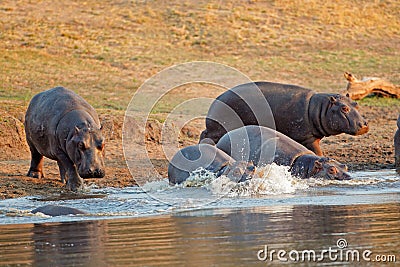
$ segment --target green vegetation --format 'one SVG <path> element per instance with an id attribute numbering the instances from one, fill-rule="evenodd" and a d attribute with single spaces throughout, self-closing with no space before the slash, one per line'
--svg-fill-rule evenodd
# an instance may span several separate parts
<path id="1" fill-rule="evenodd" d="M 394 107 L 399 108 L 400 106 L 400 99 L 388 98 L 379 97 L 373 96 L 369 96 L 357 102 L 361 105 L 368 106 L 391 107 Z"/>
<path id="2" fill-rule="evenodd" d="M 400 2 L 394 0 L 384 1 L 365 1 L 351 0 L 337 1 L 297 0 L 263 1 L 99 1 L 92 0 L 84 1 L 19 1 L 5 0 L 0 3 L 0 101 L 16 100 L 26 105 L 32 96 L 42 90 L 61 85 L 74 90 L 83 96 L 96 108 L 119 110 L 124 110 L 138 87 L 148 78 L 167 67 L 180 63 L 197 60 L 213 61 L 234 67 L 254 80 L 266 80 L 296 84 L 313 88 L 318 91 L 342 91 L 347 84 L 342 74 L 346 71 L 353 73 L 358 77 L 373 76 L 385 79 L 395 84 L 400 84 L 399 36 L 400 32 Z M 157 111 L 163 112 L 173 107 L 166 102 Z M 365 104 L 375 105 L 375 100 L 365 100 Z M 388 105 L 398 105 L 396 101 L 388 100 Z M 177 98 L 170 98 L 175 103 Z"/>

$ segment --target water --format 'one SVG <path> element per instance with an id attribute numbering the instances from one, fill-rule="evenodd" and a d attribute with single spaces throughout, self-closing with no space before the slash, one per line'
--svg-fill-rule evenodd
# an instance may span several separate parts
<path id="1" fill-rule="evenodd" d="M 272 250 L 287 252 L 281 260 L 306 266 L 318 263 L 341 266 L 345 264 L 355 265 L 358 261 L 345 259 L 346 253 L 358 253 L 359 259 L 364 266 L 373 263 L 377 256 L 391 262 L 384 265 L 391 266 L 394 257 L 400 262 L 400 178 L 394 170 L 359 172 L 352 173 L 353 181 L 298 180 L 286 174 L 284 169 L 274 167 L 271 172 L 262 174 L 263 180 L 254 179 L 245 186 L 234 187 L 228 180 L 221 179 L 210 184 L 199 181 L 199 177 L 195 177 L 192 183 L 201 183 L 201 187 L 171 187 L 164 181 L 150 183 L 145 186 L 146 194 L 141 188 L 107 189 L 92 188 L 82 199 L 47 199 L 32 197 L 0 201 L 0 265 L 73 266 L 238 266 L 281 264 L 276 254 L 269 255 Z M 29 210 L 47 204 L 56 204 L 74 207 L 89 212 L 89 215 L 51 217 L 31 214 Z M 315 250 L 315 258 L 303 261 L 295 256 L 306 250 Z M 338 247 L 337 241 L 347 242 L 347 247 Z M 336 250 L 336 254 L 320 253 L 324 250 Z M 362 259 L 362 254 L 370 251 L 369 257 Z M 266 247 L 269 253 L 264 253 Z"/>

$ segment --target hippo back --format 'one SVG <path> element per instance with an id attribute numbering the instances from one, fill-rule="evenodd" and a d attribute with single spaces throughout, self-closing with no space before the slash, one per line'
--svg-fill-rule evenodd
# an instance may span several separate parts
<path id="1" fill-rule="evenodd" d="M 92 106 L 80 96 L 68 89 L 61 87 L 57 87 L 52 89 L 42 92 L 34 96 L 31 101 L 28 108 L 25 121 L 34 125 L 41 125 L 44 127 L 48 126 L 47 131 L 50 133 L 55 133 L 59 121 L 68 113 L 75 110 L 79 110 L 87 112 L 99 126 L 101 125 L 96 112 Z"/>
<path id="2" fill-rule="evenodd" d="M 295 141 L 281 133 L 266 127 L 253 125 L 249 125 L 231 131 L 221 137 L 216 146 L 231 156 L 236 160 L 253 161 L 255 165 L 260 166 L 274 162 L 279 165 L 291 166 L 295 158 L 305 154 L 314 154 L 314 153 Z"/>
<path id="3" fill-rule="evenodd" d="M 178 184 L 183 182 L 189 177 L 191 172 L 201 167 L 202 167 L 213 172 L 218 172 L 224 166 L 228 163 L 232 163 L 236 162 L 228 155 L 224 152 L 214 146 L 207 144 L 200 144 L 186 147 L 177 152 L 172 159 L 169 164 L 168 169 L 168 176 L 170 184 Z"/>
<path id="4" fill-rule="evenodd" d="M 85 214 L 87 213 L 83 211 L 78 209 L 65 206 L 53 205 L 44 205 L 46 206 L 42 206 L 31 211 L 31 213 L 35 214 L 39 212 L 49 216 L 53 216 L 72 215 Z"/>

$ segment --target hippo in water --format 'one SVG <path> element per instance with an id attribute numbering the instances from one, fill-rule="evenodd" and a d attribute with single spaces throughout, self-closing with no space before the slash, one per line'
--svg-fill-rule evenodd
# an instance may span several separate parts
<path id="1" fill-rule="evenodd" d="M 224 152 L 214 146 L 207 144 L 200 144 L 198 145 L 189 146 L 182 149 L 176 153 L 170 162 L 168 168 L 168 176 L 170 184 L 179 184 L 185 181 L 189 177 L 191 172 L 201 167 L 216 174 L 217 177 L 224 175 L 236 182 L 242 182 L 250 178 L 250 176 L 254 173 L 255 169 L 254 164 L 242 161 L 236 161 Z"/>
<path id="2" fill-rule="evenodd" d="M 39 178 L 44 177 L 43 168 L 43 156 L 57 161 L 59 168 L 62 183 L 67 177 L 67 187 L 72 190 L 75 191 L 83 186 L 83 182 L 82 178 L 101 178 L 105 176 L 104 165 L 104 139 L 101 131 L 100 122 L 94 108 L 81 97 L 69 90 L 62 87 L 57 87 L 37 94 L 33 97 L 28 107 L 25 118 L 25 127 L 26 137 L 31 153 L 31 165 L 27 175 L 31 177 Z"/>
<path id="3" fill-rule="evenodd" d="M 394 138 L 395 156 L 395 167 L 398 173 L 400 173 L 400 115 L 397 120 L 397 126 L 398 128 L 395 134 Z"/>
<path id="4" fill-rule="evenodd" d="M 83 214 L 87 214 L 87 213 L 78 209 L 64 206 L 54 205 L 46 205 L 35 209 L 30 212 L 33 214 L 35 214 L 39 212 L 46 215 L 51 216 L 73 215 Z"/>
<path id="5" fill-rule="evenodd" d="M 225 152 L 236 160 L 253 161 L 256 166 L 262 166 L 273 162 L 278 165 L 289 166 L 291 174 L 302 178 L 319 177 L 329 179 L 334 179 L 341 180 L 350 179 L 350 176 L 347 172 L 347 166 L 327 157 L 318 156 L 307 148 L 281 133 L 266 127 L 253 125 L 249 125 L 231 131 L 224 135 L 218 142 L 216 146 L 220 149 Z"/>
<path id="6" fill-rule="evenodd" d="M 257 82 L 239 85 L 223 93 L 211 104 L 206 120 L 206 128 L 200 136 L 200 142 L 208 137 L 207 143 L 216 143 L 228 131 L 247 125 L 258 125 L 273 128 L 300 143 L 321 157 L 322 153 L 319 143 L 323 137 L 345 133 L 353 135 L 360 135 L 368 132 L 368 124 L 359 113 L 357 103 L 352 101 L 349 97 L 336 94 L 318 93 L 308 89 L 293 85 L 265 82 Z"/>

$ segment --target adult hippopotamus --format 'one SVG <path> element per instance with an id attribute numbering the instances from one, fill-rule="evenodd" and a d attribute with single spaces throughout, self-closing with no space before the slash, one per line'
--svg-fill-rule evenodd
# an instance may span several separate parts
<path id="1" fill-rule="evenodd" d="M 397 126 L 398 128 L 395 134 L 394 138 L 395 156 L 395 167 L 398 173 L 399 172 L 400 174 L 400 115 L 397 120 Z"/>
<path id="2" fill-rule="evenodd" d="M 82 178 L 101 178 L 105 176 L 104 163 L 104 147 L 105 143 L 103 138 L 99 119 L 94 108 L 81 97 L 70 90 L 61 87 L 57 87 L 37 94 L 33 97 L 28 107 L 25 118 L 25 125 L 26 139 L 31 152 L 31 164 L 27 176 L 39 178 L 44 177 L 43 168 L 43 156 L 57 161 L 62 183 L 67 177 L 67 187 L 72 190 L 75 191 L 83 186 L 83 182 Z"/>
<path id="3" fill-rule="evenodd" d="M 347 166 L 338 162 L 333 159 L 316 155 L 316 154 L 287 136 L 272 129 L 263 126 L 249 125 L 231 131 L 222 136 L 215 146 L 225 152 L 236 160 L 253 161 L 256 166 L 262 166 L 273 162 L 278 165 L 289 166 L 292 175 L 303 178 L 318 177 L 329 179 L 335 179 L 339 180 L 350 179 L 350 175 L 347 172 Z"/>
<path id="4" fill-rule="evenodd" d="M 254 165 L 252 163 L 241 161 L 236 161 L 224 152 L 214 146 L 207 144 L 200 144 L 186 147 L 178 151 L 173 157 L 168 166 L 168 176 L 170 184 L 179 184 L 185 181 L 189 177 L 191 172 L 201 167 L 216 174 L 217 177 L 225 175 L 235 182 L 242 182 L 250 178 L 250 176 L 254 173 L 255 169 Z"/>
<path id="5" fill-rule="evenodd" d="M 30 212 L 33 214 L 35 214 L 39 212 L 46 215 L 51 216 L 73 215 L 83 214 L 87 214 L 87 213 L 78 209 L 64 206 L 54 205 L 46 205 L 35 209 Z"/>
<path id="6" fill-rule="evenodd" d="M 239 85 L 221 94 L 210 106 L 206 120 L 206 128 L 200 136 L 200 141 L 209 138 L 206 143 L 216 142 L 228 131 L 247 125 L 258 125 L 273 128 L 300 143 L 322 157 L 322 153 L 319 143 L 323 137 L 345 133 L 353 135 L 360 135 L 368 132 L 368 124 L 359 113 L 357 103 L 346 96 L 326 93 L 317 93 L 312 90 L 293 85 L 268 82 L 256 82 Z"/>

